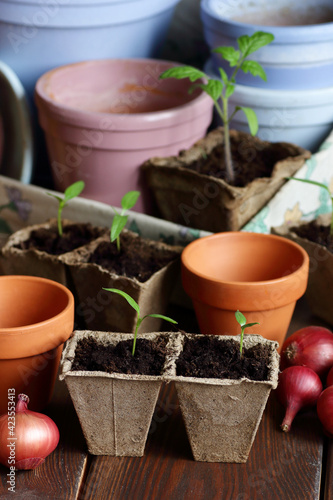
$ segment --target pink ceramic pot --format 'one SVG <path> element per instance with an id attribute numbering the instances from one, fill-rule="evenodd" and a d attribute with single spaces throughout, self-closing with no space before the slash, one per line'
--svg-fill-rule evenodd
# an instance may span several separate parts
<path id="1" fill-rule="evenodd" d="M 192 84 L 187 80 L 159 80 L 159 74 L 176 63 L 147 59 L 109 59 L 84 62 L 60 67 L 43 75 L 38 81 L 36 87 L 36 102 L 39 114 L 39 120 L 45 134 L 56 189 L 63 191 L 70 184 L 80 179 L 85 182 L 84 196 L 120 207 L 120 200 L 127 191 L 137 189 L 143 193 L 134 209 L 150 213 L 150 201 L 139 173 L 139 166 L 146 160 L 155 156 L 177 155 L 180 150 L 187 148 L 204 135 L 212 119 L 213 103 L 210 97 L 200 90 L 189 95 L 188 90 Z"/>

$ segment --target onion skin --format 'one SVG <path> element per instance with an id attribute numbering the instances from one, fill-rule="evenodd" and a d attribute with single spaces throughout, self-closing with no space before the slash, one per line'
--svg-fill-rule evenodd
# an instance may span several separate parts
<path id="1" fill-rule="evenodd" d="M 328 437 L 333 438 L 333 386 L 330 386 L 323 391 L 318 399 L 317 406 L 317 413 L 320 420 L 323 426 L 325 432 Z"/>
<path id="2" fill-rule="evenodd" d="M 333 385 L 333 365 L 328 373 L 326 380 L 326 386 L 328 387 Z"/>
<path id="3" fill-rule="evenodd" d="M 328 370 L 333 366 L 333 334 L 329 329 L 318 326 L 309 326 L 296 331 L 284 342 L 281 352 L 281 369 L 283 370 L 288 367 L 298 365 L 305 366 L 312 369 L 322 378 L 326 377 Z"/>
<path id="4" fill-rule="evenodd" d="M 0 417 L 0 463 L 9 468 L 15 467 L 18 470 L 29 470 L 35 468 L 44 462 L 46 457 L 57 447 L 59 440 L 59 431 L 53 420 L 46 415 L 28 410 L 27 405 L 29 401 L 29 397 L 22 394 L 18 395 L 18 402 L 15 409 L 15 426 L 11 432 L 9 428 L 13 420 L 8 420 L 9 416 L 5 414 Z M 12 456 L 10 453 L 9 443 L 12 443 Z"/>
<path id="5" fill-rule="evenodd" d="M 292 423 L 296 415 L 301 409 L 315 405 L 323 389 L 322 383 L 318 375 L 311 368 L 300 366 L 293 366 L 287 368 L 280 373 L 278 386 L 275 392 L 279 401 L 286 409 L 285 416 L 281 425 L 281 429 L 285 432 L 289 431 Z"/>

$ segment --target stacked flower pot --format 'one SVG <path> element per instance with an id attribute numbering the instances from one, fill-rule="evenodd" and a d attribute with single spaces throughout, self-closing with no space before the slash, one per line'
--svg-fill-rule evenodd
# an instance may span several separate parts
<path id="1" fill-rule="evenodd" d="M 333 12 L 331 3 L 326 0 L 314 1 L 297 0 L 291 3 L 284 0 L 277 4 L 273 1 L 259 2 L 236 0 L 231 3 L 226 0 L 203 0 L 201 4 L 201 16 L 204 28 L 205 39 L 211 49 L 221 46 L 233 46 L 237 49 L 237 38 L 243 35 L 251 35 L 256 31 L 265 31 L 273 34 L 275 38 L 273 42 L 252 55 L 251 58 L 262 65 L 267 75 L 267 82 L 246 73 L 238 74 L 236 92 L 230 98 L 230 105 L 248 106 L 256 111 L 259 123 L 258 137 L 271 141 L 289 141 L 315 152 L 331 130 L 333 117 Z M 218 66 L 230 72 L 218 54 L 213 54 L 211 59 L 206 63 L 206 73 L 219 77 Z M 238 112 L 232 121 L 233 128 L 244 131 L 248 130 L 245 116 Z"/>

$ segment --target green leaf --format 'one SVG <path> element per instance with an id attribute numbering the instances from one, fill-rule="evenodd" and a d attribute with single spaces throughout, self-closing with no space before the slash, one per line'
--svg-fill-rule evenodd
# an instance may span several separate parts
<path id="1" fill-rule="evenodd" d="M 226 86 L 225 97 L 228 98 L 234 93 L 235 89 L 235 85 L 231 83 L 228 83 Z"/>
<path id="2" fill-rule="evenodd" d="M 127 222 L 128 218 L 128 216 L 120 215 L 121 214 L 116 214 L 113 219 L 111 228 L 110 235 L 111 242 L 115 241 L 118 237 L 125 226 Z"/>
<path id="3" fill-rule="evenodd" d="M 323 188 L 331 194 L 327 186 L 326 185 L 316 181 L 306 179 L 302 179 L 293 177 L 286 177 L 287 180 L 294 180 L 310 184 L 315 185 L 319 187 Z"/>
<path id="4" fill-rule="evenodd" d="M 258 62 L 250 60 L 248 60 L 243 62 L 240 69 L 246 73 L 250 72 L 253 76 L 258 76 L 264 80 L 265 81 L 267 81 L 267 77 L 265 72 L 261 65 Z"/>
<path id="5" fill-rule="evenodd" d="M 46 192 L 46 194 L 56 199 L 56 201 L 57 199 L 59 203 L 63 201 L 63 198 L 59 197 L 59 196 L 49 192 Z"/>
<path id="6" fill-rule="evenodd" d="M 203 89 L 214 101 L 218 101 L 218 100 L 221 96 L 221 95 L 223 88 L 223 83 L 219 80 L 210 79 L 207 84 L 200 84 L 199 87 Z"/>
<path id="7" fill-rule="evenodd" d="M 245 57 L 255 52 L 262 47 L 271 43 L 274 39 L 274 35 L 266 32 L 258 31 L 251 36 L 245 35 L 242 36 L 237 39 L 238 45 L 242 53 Z"/>
<path id="8" fill-rule="evenodd" d="M 223 58 L 229 62 L 231 67 L 236 66 L 239 60 L 240 56 L 240 51 L 237 50 L 233 47 L 218 47 L 214 49 L 213 48 L 213 52 L 220 54 Z"/>
<path id="9" fill-rule="evenodd" d="M 134 299 L 125 292 L 121 290 L 112 288 L 103 288 L 104 290 L 112 292 L 120 295 L 127 300 L 127 301 L 132 308 L 140 315 L 140 310 L 138 305 Z"/>
<path id="10" fill-rule="evenodd" d="M 225 71 L 221 68 L 219 68 L 219 73 L 220 71 L 221 78 L 224 84 L 227 84 L 228 80 L 228 77 Z"/>
<path id="11" fill-rule="evenodd" d="M 68 186 L 64 192 L 64 200 L 67 201 L 76 197 L 80 195 L 83 190 L 86 184 L 82 181 L 78 181 L 72 184 L 73 185 Z"/>
<path id="12" fill-rule="evenodd" d="M 246 323 L 246 319 L 244 315 L 238 310 L 235 312 L 235 316 L 237 321 L 240 325 L 241 327 L 245 325 Z"/>
<path id="13" fill-rule="evenodd" d="M 258 122 L 256 114 L 252 109 L 247 107 L 238 106 L 236 107 L 237 111 L 239 109 L 243 111 L 247 119 L 251 135 L 256 135 L 258 131 Z"/>
<path id="14" fill-rule="evenodd" d="M 173 78 L 179 79 L 188 78 L 193 82 L 201 78 L 206 78 L 206 74 L 201 71 L 191 66 L 181 66 L 179 67 L 174 67 L 169 69 L 162 73 L 159 77 L 160 79 Z"/>
<path id="15" fill-rule="evenodd" d="M 127 210 L 133 208 L 137 201 L 140 195 L 140 192 L 138 191 L 130 191 L 124 195 L 121 201 L 121 207 L 125 210 Z"/>
<path id="16" fill-rule="evenodd" d="M 155 318 L 159 318 L 167 321 L 174 324 L 178 324 L 178 322 L 166 316 L 159 314 L 151 314 L 147 315 L 147 316 Z"/>
<path id="17" fill-rule="evenodd" d="M 256 325 L 260 325 L 259 324 L 258 322 L 254 322 L 252 323 L 248 323 L 243 326 L 243 329 Z"/>

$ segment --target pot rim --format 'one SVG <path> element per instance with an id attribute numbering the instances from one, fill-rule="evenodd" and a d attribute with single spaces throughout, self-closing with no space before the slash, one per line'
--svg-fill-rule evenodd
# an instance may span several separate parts
<path id="1" fill-rule="evenodd" d="M 241 231 L 225 231 L 227 232 L 217 233 L 199 238 L 188 244 L 184 249 L 181 255 L 181 263 L 188 272 L 197 277 L 211 283 L 220 284 L 232 287 L 242 287 L 245 285 L 255 289 L 257 287 L 264 285 L 274 285 L 285 282 L 290 280 L 290 278 L 304 273 L 304 267 L 309 266 L 309 257 L 306 251 L 298 244 L 281 236 L 270 234 Z M 247 234 L 254 238 L 260 238 L 278 241 L 282 240 L 285 244 L 293 247 L 299 251 L 303 258 L 301 264 L 298 269 L 284 276 L 278 278 L 258 281 L 239 281 L 223 280 L 211 277 L 199 271 L 188 263 L 188 255 L 194 247 L 202 244 L 206 246 L 206 242 L 222 238 L 226 238 L 230 236 L 246 238 Z"/>
<path id="2" fill-rule="evenodd" d="M 274 34 L 275 40 L 271 43 L 276 44 L 278 43 L 284 45 L 290 43 L 298 43 L 296 44 L 308 43 L 312 41 L 317 43 L 321 41 L 331 41 L 333 37 L 333 22 L 303 25 L 282 26 L 254 24 L 237 21 L 226 15 L 219 14 L 212 4 L 212 0 L 202 0 L 201 5 L 201 21 L 212 29 L 219 31 L 225 35 L 240 36 L 246 32 L 251 34 L 257 31 L 268 31 Z"/>
<path id="3" fill-rule="evenodd" d="M 97 60 L 88 60 L 60 66 L 45 73 L 38 79 L 35 88 L 35 101 L 40 113 L 44 113 L 48 116 L 56 120 L 81 127 L 87 127 L 103 131 L 134 130 L 145 130 L 168 127 L 172 126 L 192 120 L 196 117 L 206 113 L 208 108 L 213 109 L 214 103 L 210 96 L 202 90 L 198 95 L 188 102 L 165 110 L 137 113 L 114 113 L 87 111 L 83 111 L 56 101 L 50 97 L 46 89 L 52 75 L 68 68 L 86 65 L 96 66 L 96 65 L 108 63 L 112 64 L 125 63 L 144 65 L 142 64 L 157 64 L 165 67 L 165 69 L 176 66 L 181 64 L 173 61 L 141 58 L 134 59 L 128 58 L 124 59 L 116 58 L 106 58 Z M 126 119 L 131 123 L 126 123 Z"/>
<path id="4" fill-rule="evenodd" d="M 18 281 L 20 282 L 25 281 L 32 282 L 47 283 L 54 288 L 56 288 L 63 291 L 67 298 L 67 303 L 64 309 L 54 316 L 42 321 L 16 327 L 8 327 L 0 328 L 0 341 L 6 337 L 10 338 L 18 336 L 27 335 L 37 329 L 40 333 L 40 329 L 46 328 L 51 324 L 60 320 L 71 314 L 71 310 L 74 310 L 74 298 L 72 292 L 65 286 L 55 281 L 49 279 L 36 276 L 24 275 L 7 275 L 3 276 L 0 276 L 0 281 Z M 0 358 L 4 358 L 3 357 L 1 352 Z M 59 344 L 53 346 L 57 347 Z"/>

